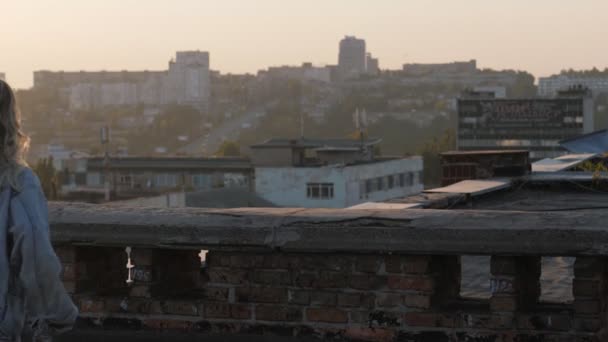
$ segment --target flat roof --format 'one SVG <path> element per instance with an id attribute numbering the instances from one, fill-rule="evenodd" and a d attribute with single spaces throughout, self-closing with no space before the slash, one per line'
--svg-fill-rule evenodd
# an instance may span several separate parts
<path id="1" fill-rule="evenodd" d="M 466 180 L 445 187 L 426 190 L 423 192 L 432 193 L 455 193 L 476 196 L 495 191 L 508 188 L 512 185 L 510 179 L 489 179 L 487 180 Z"/>
<path id="2" fill-rule="evenodd" d="M 554 172 L 565 171 L 578 165 L 588 160 L 598 156 L 598 154 L 571 154 L 553 158 L 546 158 L 538 161 L 531 164 L 532 170 L 534 172 Z"/>
<path id="3" fill-rule="evenodd" d="M 381 138 L 369 138 L 362 141 L 355 139 L 325 139 L 303 138 L 296 139 L 278 138 L 273 138 L 259 144 L 250 145 L 251 148 L 355 148 L 360 146 L 363 144 L 366 146 L 371 146 L 379 144 L 382 140 Z"/>
<path id="4" fill-rule="evenodd" d="M 113 157 L 109 159 L 111 169 L 219 169 L 244 171 L 254 169 L 250 160 L 245 158 L 206 158 L 184 157 Z M 94 158 L 87 158 L 87 168 L 104 168 L 104 157 L 96 157 Z"/>
<path id="5" fill-rule="evenodd" d="M 525 153 L 527 154 L 530 152 L 527 150 L 472 150 L 470 151 L 449 151 L 441 153 L 440 154 L 441 156 L 466 155 L 481 155 L 502 154 L 521 154 Z"/>

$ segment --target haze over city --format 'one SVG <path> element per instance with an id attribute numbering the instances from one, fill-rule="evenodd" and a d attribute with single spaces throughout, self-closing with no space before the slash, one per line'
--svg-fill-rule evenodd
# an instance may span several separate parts
<path id="1" fill-rule="evenodd" d="M 538 77 L 557 73 L 564 68 L 585 69 L 608 67 L 608 48 L 605 43 L 608 27 L 604 22 L 608 7 L 608 1 L 590 0 L 574 2 L 545 0 L 532 2 L 520 0 L 495 2 L 477 0 L 457 1 L 332 1 L 312 0 L 303 2 L 271 0 L 255 1 L 207 1 L 185 0 L 174 2 L 161 1 L 111 0 L 101 2 L 26 0 L 3 3 L 3 44 L 0 68 L 15 87 L 26 88 L 32 86 L 32 71 L 37 70 L 165 70 L 168 56 L 179 50 L 202 50 L 211 52 L 211 68 L 226 73 L 253 73 L 268 66 L 297 65 L 306 61 L 320 65 L 335 64 L 337 59 L 336 41 L 348 33 L 365 38 L 370 51 L 378 58 L 382 69 L 399 69 L 404 62 L 419 63 L 477 59 L 481 68 L 526 70 Z"/>

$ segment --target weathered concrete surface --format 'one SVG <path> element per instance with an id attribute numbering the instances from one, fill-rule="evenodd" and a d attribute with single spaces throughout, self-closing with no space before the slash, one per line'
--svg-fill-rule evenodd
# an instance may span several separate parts
<path id="1" fill-rule="evenodd" d="M 608 255 L 608 209 L 588 211 L 532 212 L 515 211 L 410 209 L 402 211 L 390 210 L 356 210 L 260 208 L 220 210 L 192 209 L 115 208 L 83 204 L 50 203 L 50 217 L 54 242 L 104 246 L 144 246 L 164 248 L 219 249 L 246 249 L 267 250 L 278 249 L 290 252 L 338 252 L 432 254 L 552 255 L 568 256 L 585 255 Z"/>

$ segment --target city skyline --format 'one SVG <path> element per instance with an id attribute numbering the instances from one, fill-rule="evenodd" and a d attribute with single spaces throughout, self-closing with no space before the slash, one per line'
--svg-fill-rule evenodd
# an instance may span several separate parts
<path id="1" fill-rule="evenodd" d="M 252 73 L 270 66 L 293 65 L 309 62 L 319 65 L 337 64 L 339 41 L 346 35 L 353 35 L 366 40 L 367 47 L 379 60 L 381 69 L 400 69 L 403 63 L 429 63 L 476 59 L 481 68 L 526 70 L 538 77 L 551 75 L 567 68 L 584 69 L 608 67 L 608 49 L 602 41 L 608 32 L 607 25 L 601 25 L 608 3 L 592 0 L 574 3 L 541 0 L 533 3 L 517 0 L 506 3 L 489 3 L 477 0 L 463 2 L 435 1 L 431 7 L 424 1 L 387 1 L 375 3 L 336 0 L 328 4 L 315 0 L 302 3 L 269 0 L 253 3 L 242 1 L 225 1 L 221 2 L 182 0 L 178 6 L 162 1 L 148 1 L 143 8 L 140 2 L 111 0 L 97 3 L 68 0 L 57 3 L 45 0 L 28 0 L 5 4 L 8 15 L 2 20 L 9 33 L 3 37 L 3 53 L 0 59 L 0 70 L 15 87 L 23 88 L 32 86 L 32 72 L 36 70 L 165 70 L 168 59 L 175 51 L 190 50 L 210 51 L 211 68 L 226 73 Z"/>

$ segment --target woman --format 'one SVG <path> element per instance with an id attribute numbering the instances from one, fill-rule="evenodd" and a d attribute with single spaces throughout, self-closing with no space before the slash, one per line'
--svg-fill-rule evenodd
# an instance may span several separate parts
<path id="1" fill-rule="evenodd" d="M 27 166 L 23 158 L 30 140 L 21 130 L 19 113 L 17 109 L 14 93 L 7 83 L 0 79 L 0 341 L 49 341 L 52 334 L 69 330 L 75 321 L 78 312 L 66 291 L 60 279 L 61 265 L 51 245 L 46 200 L 42 192 L 38 178 Z"/>

